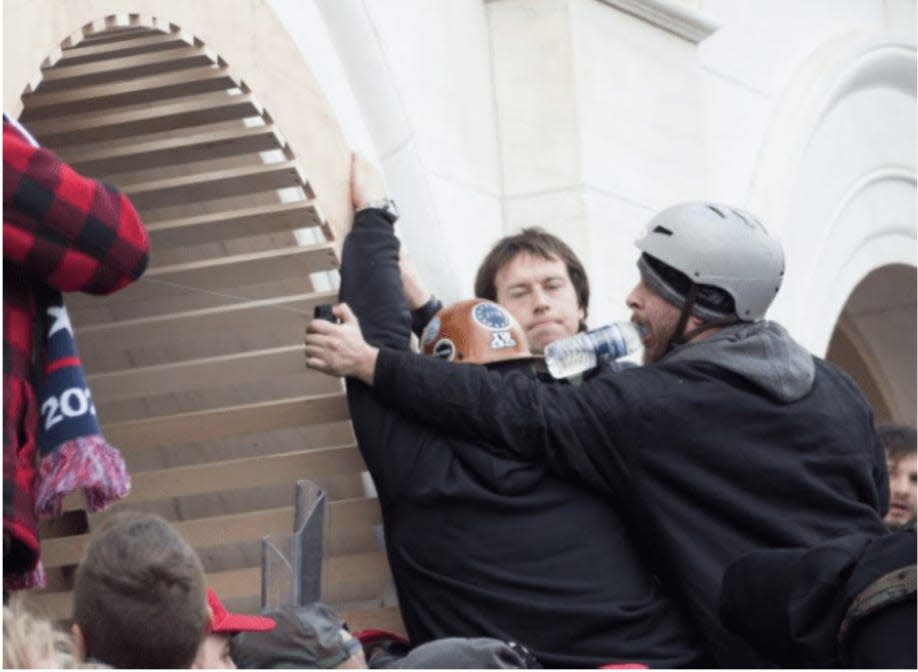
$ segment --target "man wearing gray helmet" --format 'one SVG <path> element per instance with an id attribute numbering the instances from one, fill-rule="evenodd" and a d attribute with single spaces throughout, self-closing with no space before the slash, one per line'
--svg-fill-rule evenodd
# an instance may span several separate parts
<path id="1" fill-rule="evenodd" d="M 358 378 L 382 390 L 385 403 L 412 418 L 525 459 L 547 462 L 554 472 L 607 494 L 630 521 L 666 588 L 684 600 L 718 664 L 729 667 L 760 667 L 764 662 L 748 645 L 728 633 L 718 618 L 718 599 L 723 571 L 732 560 L 756 549 L 808 546 L 850 532 L 883 533 L 882 515 L 888 506 L 885 459 L 874 429 L 870 408 L 853 382 L 836 367 L 808 353 L 779 325 L 763 318 L 781 283 L 784 267 L 782 247 L 753 216 L 734 207 L 690 202 L 674 206 L 653 217 L 638 242 L 641 280 L 627 298 L 633 321 L 643 326 L 645 366 L 596 376 L 580 387 L 547 385 L 514 376 L 500 378 L 477 366 L 453 367 L 406 353 L 372 348 L 363 343 L 357 323 L 344 307 L 345 323 L 322 328 L 335 342 L 307 349 L 307 365 L 322 371 Z"/>

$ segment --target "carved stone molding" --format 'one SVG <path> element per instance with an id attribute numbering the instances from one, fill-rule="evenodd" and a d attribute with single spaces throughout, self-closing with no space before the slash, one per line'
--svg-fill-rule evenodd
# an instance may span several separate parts
<path id="1" fill-rule="evenodd" d="M 600 0 L 604 3 L 659 27 L 693 43 L 698 43 L 710 36 L 721 27 L 709 17 L 699 12 L 667 0 Z"/>

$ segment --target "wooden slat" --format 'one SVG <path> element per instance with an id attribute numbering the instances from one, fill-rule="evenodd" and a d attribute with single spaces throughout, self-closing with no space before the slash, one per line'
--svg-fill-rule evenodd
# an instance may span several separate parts
<path id="1" fill-rule="evenodd" d="M 186 128 L 259 115 L 260 109 L 251 94 L 229 95 L 223 92 L 217 92 L 183 97 L 174 102 L 137 106 L 113 112 L 91 113 L 37 121 L 30 125 L 30 130 L 44 145 L 59 147 L 76 144 L 105 141 L 145 134 Z"/>
<path id="2" fill-rule="evenodd" d="M 293 506 L 186 521 L 178 521 L 171 524 L 188 543 L 197 548 L 230 544 L 259 539 L 265 535 L 289 534 L 293 530 L 294 518 Z M 90 533 L 44 540 L 42 544 L 42 562 L 45 568 L 73 565 L 80 561 L 90 540 Z"/>
<path id="3" fill-rule="evenodd" d="M 82 39 L 74 45 L 64 48 L 64 51 L 80 48 L 89 45 L 97 45 L 141 38 L 159 31 L 151 26 L 126 26 L 108 28 L 103 31 L 84 35 Z"/>
<path id="4" fill-rule="evenodd" d="M 73 114 L 83 113 L 145 103 L 154 103 L 192 95 L 221 91 L 237 87 L 238 83 L 229 73 L 227 68 L 210 65 L 167 73 L 134 78 L 128 81 L 54 92 L 46 92 L 42 89 L 36 92 L 23 95 L 24 108 L 21 119 L 25 122 Z"/>
<path id="5" fill-rule="evenodd" d="M 282 146 L 273 126 L 269 125 L 243 129 L 225 129 L 162 139 L 146 142 L 142 140 L 129 146 L 120 147 L 94 146 L 89 150 L 60 152 L 61 157 L 81 172 L 103 178 L 107 178 L 116 173 L 137 170 L 146 170 L 200 161 L 211 160 L 278 149 Z"/>
<path id="6" fill-rule="evenodd" d="M 173 522 L 173 526 L 189 544 L 196 548 L 205 548 L 258 540 L 267 535 L 285 535 L 294 531 L 294 507 L 288 506 L 277 508 Z M 366 528 L 379 523 L 380 517 L 378 499 L 362 498 L 328 502 L 328 527 L 330 536 L 345 536 L 362 527 Z M 46 539 L 42 545 L 42 563 L 46 569 L 74 565 L 80 561 L 92 534 L 80 534 L 71 536 Z"/>
<path id="7" fill-rule="evenodd" d="M 233 460 L 138 473 L 132 476 L 132 491 L 125 503 L 153 500 L 267 485 L 280 484 L 289 485 L 301 478 L 318 479 L 329 475 L 361 471 L 365 466 L 356 445 L 339 446 Z"/>
<path id="8" fill-rule="evenodd" d="M 304 365 L 304 348 L 302 344 L 279 347 L 142 367 L 88 375 L 87 380 L 97 405 L 114 400 L 121 400 L 167 394 L 199 389 L 211 389 L 250 383 L 262 380 L 271 380 L 294 373 L 307 376 Z"/>
<path id="9" fill-rule="evenodd" d="M 375 552 L 332 557 L 324 559 L 324 569 L 322 601 L 330 604 L 343 602 L 381 598 L 388 584 L 393 580 L 385 553 L 381 550 Z"/>
<path id="10" fill-rule="evenodd" d="M 116 306 L 140 299 L 154 298 L 185 291 L 202 292 L 231 290 L 241 287 L 278 282 L 292 278 L 306 278 L 311 273 L 334 270 L 338 264 L 333 245 L 328 242 L 316 245 L 285 248 L 272 251 L 239 255 L 149 269 L 140 281 L 114 294 L 103 297 L 96 297 L 86 294 L 73 294 L 68 297 L 68 307 L 75 309 L 103 305 L 107 307 Z M 245 295 L 233 294 L 237 299 Z"/>
<path id="11" fill-rule="evenodd" d="M 270 251 L 230 256 L 220 259 L 150 268 L 146 275 L 148 279 L 164 280 L 201 290 L 218 289 L 229 286 L 227 280 L 235 278 L 235 284 L 239 286 L 270 282 L 291 277 L 303 277 L 311 273 L 335 269 L 338 265 L 333 246 L 327 242 L 314 245 L 285 248 Z M 221 269 L 230 275 L 227 279 L 219 276 Z"/>
<path id="12" fill-rule="evenodd" d="M 228 437 L 278 429 L 345 420 L 348 416 L 347 402 L 342 392 L 330 394 L 307 396 L 172 415 L 147 418 L 103 425 L 106 438 L 122 450 L 138 450 L 161 445 L 206 440 L 217 440 Z"/>
<path id="13" fill-rule="evenodd" d="M 308 478 L 315 480 L 331 475 L 358 472 L 364 469 L 364 463 L 356 446 L 348 445 L 217 462 L 145 472 L 132 475 L 132 489 L 129 497 L 120 504 L 129 508 L 132 503 L 262 486 L 278 484 L 291 484 L 299 479 Z M 74 494 L 63 498 L 63 510 L 78 510 L 82 508 L 81 494 Z"/>
<path id="14" fill-rule="evenodd" d="M 207 573 L 207 583 L 222 599 L 232 599 L 254 595 L 260 595 L 261 585 L 261 572 L 260 567 L 242 569 L 211 573 Z"/>
<path id="15" fill-rule="evenodd" d="M 182 247 L 207 243 L 216 240 L 225 240 L 256 235 L 274 233 L 302 228 L 322 225 L 323 221 L 314 201 L 301 201 L 289 203 L 280 203 L 253 208 L 239 209 L 230 212 L 224 211 L 176 219 L 147 222 L 147 230 L 155 249 Z"/>
<path id="16" fill-rule="evenodd" d="M 77 46 L 62 51 L 62 56 L 53 65 L 45 66 L 43 70 L 48 70 L 53 67 L 68 66 L 95 62 L 108 59 L 145 54 L 155 53 L 190 45 L 181 36 L 179 32 L 165 33 L 154 31 L 133 40 L 110 43 L 93 44 L 84 42 Z"/>
<path id="17" fill-rule="evenodd" d="M 204 47 L 190 46 L 159 54 L 133 56 L 96 63 L 54 68 L 44 74 L 40 87 L 46 91 L 57 91 L 112 82 L 127 80 L 135 77 L 179 70 L 214 63 Z"/>
<path id="18" fill-rule="evenodd" d="M 302 187 L 306 185 L 294 161 L 284 161 L 261 166 L 236 168 L 136 184 L 119 184 L 137 208 L 141 210 L 162 207 L 172 207 L 185 203 L 192 203 L 235 196 L 245 193 L 255 193 L 293 187 Z"/>
<path id="19" fill-rule="evenodd" d="M 118 320 L 111 322 L 99 322 L 76 326 L 77 338 L 85 364 L 91 371 L 89 351 L 102 351 L 129 346 L 133 348 L 159 343 L 173 343 L 195 340 L 211 334 L 229 332 L 270 323 L 275 330 L 286 330 L 303 325 L 311 319 L 316 305 L 337 302 L 337 292 L 320 292 L 242 302 L 230 305 L 133 319 Z M 88 343 L 88 350 L 81 346 Z"/>

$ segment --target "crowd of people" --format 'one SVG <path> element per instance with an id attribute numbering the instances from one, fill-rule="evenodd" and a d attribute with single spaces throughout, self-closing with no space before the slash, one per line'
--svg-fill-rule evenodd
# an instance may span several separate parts
<path id="1" fill-rule="evenodd" d="M 408 638 L 377 630 L 352 633 L 326 604 L 292 605 L 258 615 L 231 613 L 209 587 L 198 555 L 166 520 L 127 510 L 111 516 L 94 532 L 74 578 L 72 631 L 65 632 L 28 611 L 14 591 L 36 585 L 42 575 L 35 511 L 53 509 L 66 482 L 102 508 L 125 492 L 123 464 L 85 417 L 53 437 L 41 431 L 38 408 L 55 385 L 85 386 L 77 365 L 63 382 L 45 380 L 53 334 L 70 331 L 61 292 L 112 293 L 141 277 L 150 247 L 139 215 L 122 193 L 75 172 L 4 118 L 4 661 L 5 667 L 300 668 L 763 667 L 915 667 L 915 563 L 916 435 L 913 426 L 874 424 L 872 411 L 854 382 L 833 364 L 813 356 L 765 314 L 783 282 L 782 246 L 751 213 L 719 203 L 684 203 L 658 212 L 637 242 L 640 280 L 625 300 L 644 340 L 642 366 L 609 361 L 571 379 L 553 380 L 541 357 L 549 344 L 587 329 L 590 289 L 585 267 L 564 241 L 536 227 L 500 239 L 479 266 L 473 298 L 446 307 L 426 289 L 395 234 L 396 213 L 380 171 L 359 155 L 353 155 L 350 186 L 355 222 L 344 243 L 336 319 L 311 321 L 304 338 L 307 367 L 344 378 L 357 441 L 379 495 L 386 547 Z"/>
<path id="2" fill-rule="evenodd" d="M 891 504 L 887 456 L 870 407 L 853 381 L 836 366 L 811 354 L 765 314 L 783 282 L 784 260 L 782 246 L 751 213 L 718 203 L 680 203 L 653 216 L 637 243 L 640 280 L 625 300 L 643 335 L 643 367 L 602 367 L 580 380 L 553 382 L 527 362 L 518 341 L 524 331 L 533 350 L 582 327 L 587 311 L 586 276 L 571 272 L 564 253 L 531 245 L 548 234 L 530 231 L 501 241 L 479 270 L 475 291 L 491 300 L 465 302 L 440 310 L 405 269 L 382 176 L 357 156 L 351 178 L 356 222 L 345 244 L 338 321 L 313 320 L 306 333 L 307 367 L 346 378 L 355 431 L 373 477 L 396 485 L 382 500 L 388 551 L 403 610 L 417 609 L 423 623 L 405 619 L 412 640 L 439 635 L 431 626 L 454 619 L 467 628 L 466 593 L 488 605 L 500 604 L 501 591 L 527 589 L 524 573 L 474 592 L 455 578 L 493 567 L 488 551 L 497 544 L 506 558 L 508 504 L 548 490 L 525 482 L 521 475 L 537 473 L 604 499 L 619 518 L 642 571 L 649 572 L 656 597 L 667 600 L 681 619 L 674 643 L 690 644 L 698 657 L 687 663 L 731 667 L 817 664 L 840 666 L 863 661 L 890 667 L 915 660 L 914 522 L 891 534 L 883 523 Z M 760 577 L 748 567 L 770 566 L 764 552 L 804 552 L 806 562 L 791 565 L 788 577 L 814 566 L 829 574 L 835 609 L 823 611 L 810 604 L 801 623 L 799 594 L 748 590 Z M 623 658 L 613 629 L 602 646 L 614 653 L 606 662 L 656 664 L 660 649 L 622 633 Z M 541 544 L 534 571 L 550 572 L 552 587 L 590 575 L 591 565 L 566 575 L 559 554 Z M 588 651 L 591 642 L 567 639 L 559 652 L 535 650 L 542 658 Z M 580 518 L 556 526 L 574 533 L 564 537 L 564 551 L 579 549 Z M 866 632 L 881 619 L 895 635 L 883 649 Z M 430 319 L 420 336 L 420 354 L 407 346 L 413 307 L 416 325 Z M 481 530 L 480 543 L 465 543 L 454 519 Z M 567 620 L 581 604 L 561 599 L 551 606 Z M 553 628 L 522 638 L 523 643 L 550 644 Z M 825 563 L 837 543 L 843 545 L 847 565 Z M 400 527 L 427 533 L 421 545 Z M 607 571 L 618 571 L 619 554 L 602 564 Z M 545 513 L 533 504 L 526 515 L 535 521 Z M 427 511 L 440 511 L 437 525 L 423 519 Z M 528 611 L 525 598 L 506 602 Z M 496 622 L 502 609 L 490 608 L 487 617 Z M 567 513 L 557 506 L 550 512 L 562 521 Z M 430 551 L 451 543 L 452 554 Z M 524 549 L 530 532 L 515 539 Z M 439 475 L 427 465 L 445 465 Z"/>

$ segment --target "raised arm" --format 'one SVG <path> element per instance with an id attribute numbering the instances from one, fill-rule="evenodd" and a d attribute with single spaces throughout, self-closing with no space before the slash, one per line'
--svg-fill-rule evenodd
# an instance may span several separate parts
<path id="1" fill-rule="evenodd" d="M 345 329 L 354 333 L 363 347 L 371 347 L 362 339 L 358 318 L 370 343 L 398 350 L 408 350 L 410 341 L 410 316 L 403 292 L 399 269 L 399 242 L 394 234 L 393 225 L 381 210 L 375 208 L 363 209 L 367 203 L 385 200 L 386 192 L 381 173 L 358 154 L 352 158 L 351 187 L 352 203 L 356 211 L 353 228 L 345 240 L 342 257 L 340 296 L 352 308 L 336 307 L 335 312 L 345 323 L 340 327 L 323 320 L 313 320 L 307 329 L 306 340 L 307 363 L 314 343 L 324 343 L 330 330 Z M 400 418 L 397 413 L 383 404 L 375 391 L 357 379 L 347 379 L 348 404 L 358 443 L 383 503 L 391 501 L 398 496 L 413 465 L 418 442 L 411 434 L 411 423 Z"/>
<path id="2" fill-rule="evenodd" d="M 82 291 L 95 294 L 107 294 L 122 288 L 141 276 L 148 263 L 149 243 L 146 231 L 137 212 L 126 196 L 99 181 L 80 175 L 49 150 L 34 146 L 9 122 L 3 121 L 3 239 L 4 261 L 31 278 L 61 291 Z"/>
<path id="3" fill-rule="evenodd" d="M 399 265 L 400 242 L 395 236 L 393 223 L 388 220 L 382 210 L 365 207 L 369 204 L 387 200 L 386 188 L 381 173 L 361 155 L 354 154 L 352 158 L 351 187 L 352 204 L 355 210 L 354 227 L 345 240 L 342 257 L 340 296 L 341 301 L 348 303 L 361 323 L 366 340 L 372 345 L 407 351 L 410 341 L 410 315 L 403 293 Z"/>

